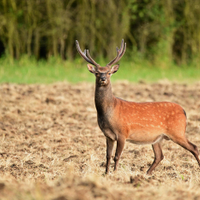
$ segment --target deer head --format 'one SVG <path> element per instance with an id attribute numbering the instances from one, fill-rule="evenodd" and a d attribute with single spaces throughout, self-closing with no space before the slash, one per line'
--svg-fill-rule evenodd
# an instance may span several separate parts
<path id="1" fill-rule="evenodd" d="M 105 86 L 109 84 L 111 75 L 118 71 L 119 67 L 119 64 L 115 65 L 114 64 L 118 62 L 124 54 L 126 49 L 126 42 L 125 44 L 123 38 L 122 40 L 120 49 L 116 48 L 117 52 L 117 56 L 104 67 L 102 67 L 93 60 L 89 53 L 89 52 L 90 51 L 85 49 L 83 53 L 81 50 L 79 44 L 79 43 L 76 39 L 76 46 L 77 50 L 82 57 L 89 63 L 91 63 L 87 65 L 89 71 L 95 75 L 96 77 L 96 82 L 98 85 L 99 86 Z M 114 65 L 113 67 L 111 66 Z"/>

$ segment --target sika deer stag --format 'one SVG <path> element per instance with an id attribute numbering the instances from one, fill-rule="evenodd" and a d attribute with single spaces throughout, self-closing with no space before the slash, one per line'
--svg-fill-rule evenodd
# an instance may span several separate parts
<path id="1" fill-rule="evenodd" d="M 126 44 L 123 39 L 119 50 L 117 47 L 117 56 L 103 68 L 93 60 L 89 53 L 89 50 L 81 51 L 78 41 L 76 41 L 76 47 L 80 55 L 89 63 L 87 66 L 90 72 L 96 76 L 95 102 L 97 113 L 98 123 L 100 128 L 106 137 L 107 147 L 107 153 L 106 174 L 109 170 L 114 142 L 117 141 L 117 146 L 114 160 L 115 164 L 113 169 L 117 171 L 119 160 L 125 144 L 126 139 L 135 144 L 152 144 L 155 157 L 153 162 L 146 174 L 151 174 L 152 172 L 164 157 L 161 148 L 161 141 L 164 139 L 170 139 L 192 153 L 200 166 L 199 153 L 197 147 L 189 141 L 187 139 L 185 135 L 186 123 L 186 113 L 180 105 L 168 102 L 153 102 L 143 103 L 129 102 L 115 97 L 112 92 L 110 79 L 111 75 L 118 71 L 119 65 L 113 65 L 119 61 L 124 54 L 126 49 Z"/>

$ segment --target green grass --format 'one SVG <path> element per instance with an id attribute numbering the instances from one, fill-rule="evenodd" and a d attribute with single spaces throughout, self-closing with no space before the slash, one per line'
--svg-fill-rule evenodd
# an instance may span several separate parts
<path id="1" fill-rule="evenodd" d="M 75 83 L 84 81 L 87 82 L 94 82 L 94 76 L 87 69 L 86 62 L 82 59 L 77 59 L 74 61 L 64 61 L 58 58 L 52 58 L 47 61 L 43 60 L 37 61 L 33 58 L 27 58 L 26 56 L 18 60 L 11 61 L 11 60 L 7 58 L 0 58 L 0 83 L 29 83 L 27 84 L 36 83 L 50 83 L 64 81 Z M 137 82 L 141 80 L 148 82 L 155 82 L 159 80 L 166 79 L 171 81 L 192 83 L 198 81 L 200 77 L 200 69 L 192 66 L 182 67 L 174 65 L 171 65 L 167 67 L 164 65 L 160 67 L 154 66 L 147 62 L 140 62 L 136 63 L 132 61 L 125 60 L 120 62 L 120 67 L 118 72 L 112 76 L 112 81 L 123 80 L 127 80 L 131 82 Z"/>

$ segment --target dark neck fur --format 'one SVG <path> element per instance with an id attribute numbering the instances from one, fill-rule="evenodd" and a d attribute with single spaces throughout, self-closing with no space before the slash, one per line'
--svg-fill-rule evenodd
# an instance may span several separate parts
<path id="1" fill-rule="evenodd" d="M 96 84 L 95 95 L 95 103 L 98 115 L 107 115 L 111 111 L 114 106 L 114 97 L 112 93 L 112 88 L 110 82 L 108 85 L 104 86 L 99 86 L 97 82 Z"/>

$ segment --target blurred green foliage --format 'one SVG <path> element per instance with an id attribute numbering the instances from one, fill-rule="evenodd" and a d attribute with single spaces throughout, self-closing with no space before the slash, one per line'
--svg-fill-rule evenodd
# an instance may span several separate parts
<path id="1" fill-rule="evenodd" d="M 11 61 L 9 57 L 5 57 L 3 56 L 0 60 L 0 83 L 11 83 L 30 84 L 35 83 L 44 84 L 65 81 L 72 83 L 85 82 L 95 82 L 95 76 L 89 72 L 83 59 L 81 58 L 73 60 L 64 60 L 59 57 L 51 57 L 47 60 L 41 59 L 37 61 L 34 57 L 30 57 L 26 56 L 22 56 L 18 59 Z M 157 66 L 146 60 L 142 60 L 141 62 L 132 62 L 128 59 L 122 59 L 120 63 L 120 67 L 118 72 L 114 74 L 111 78 L 113 82 L 121 80 L 124 80 L 132 82 L 138 82 L 140 81 L 149 83 L 156 82 L 160 80 L 164 81 L 180 82 L 190 84 L 194 83 L 199 80 L 200 74 L 200 68 L 197 68 L 192 65 L 182 65 L 182 67 L 178 66 L 175 64 L 169 63 L 167 68 L 163 68 L 159 66 Z M 105 60 L 101 59 L 99 63 L 105 63 Z"/>
<path id="2" fill-rule="evenodd" d="M 182 64 L 193 63 L 197 66 L 199 62 L 200 46 L 200 0 L 98 0 L 0 0 L 0 53 L 10 57 L 12 59 L 19 58 L 23 55 L 33 56 L 38 59 L 43 58 L 55 57 L 59 56 L 63 59 L 73 59 L 77 54 L 75 47 L 75 40 L 78 39 L 82 49 L 88 47 L 93 57 L 98 58 L 108 57 L 108 59 L 112 59 L 115 54 L 116 45 L 120 45 L 121 39 L 124 38 L 127 43 L 127 51 L 126 56 L 130 58 L 136 57 L 142 59 L 146 59 L 158 65 L 162 65 L 161 61 L 166 63 L 170 62 L 174 62 L 179 65 Z"/>

